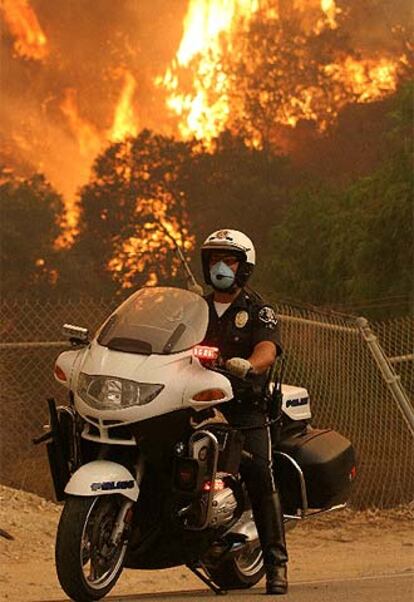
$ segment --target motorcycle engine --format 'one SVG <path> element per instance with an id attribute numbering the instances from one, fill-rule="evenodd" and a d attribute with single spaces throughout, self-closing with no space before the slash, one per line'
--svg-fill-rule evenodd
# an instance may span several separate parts
<path id="1" fill-rule="evenodd" d="M 211 517 L 209 522 L 209 526 L 215 528 L 227 525 L 233 519 L 237 506 L 237 502 L 231 487 L 227 487 L 222 490 L 215 492 L 213 498 L 212 502 Z"/>

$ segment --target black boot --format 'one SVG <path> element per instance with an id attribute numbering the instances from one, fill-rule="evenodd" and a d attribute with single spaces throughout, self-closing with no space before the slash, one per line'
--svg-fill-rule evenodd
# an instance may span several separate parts
<path id="1" fill-rule="evenodd" d="M 266 572 L 266 593 L 277 595 L 285 594 L 288 588 L 287 579 L 287 565 L 288 557 L 286 547 L 283 514 L 278 493 L 277 491 L 272 494 L 264 497 L 254 513 L 257 528 L 263 552 L 265 570 Z"/>
<path id="2" fill-rule="evenodd" d="M 266 574 L 266 594 L 277 595 L 281 595 L 286 594 L 288 589 L 287 574 L 287 566 L 286 562 L 281 563 L 274 559 L 273 562 L 268 562 L 265 564 Z"/>

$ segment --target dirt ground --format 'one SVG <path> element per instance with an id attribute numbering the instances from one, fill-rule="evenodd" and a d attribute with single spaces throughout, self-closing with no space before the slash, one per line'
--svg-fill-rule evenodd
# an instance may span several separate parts
<path id="1" fill-rule="evenodd" d="M 356 512 L 345 510 L 316 518 L 299 525 L 287 535 L 290 558 L 289 569 L 290 582 L 294 582 L 401 573 L 414 571 L 414 504 L 389 510 Z M 65 599 L 56 577 L 54 565 L 54 539 L 61 506 L 32 494 L 0 486 L 0 562 L 2 569 L 0 577 L 0 599 L 9 602 L 29 602 Z M 125 594 L 199 589 L 204 586 L 185 567 L 160 571 L 141 571 L 125 570 L 112 593 L 120 595 Z M 8 534 L 14 539 L 6 539 Z"/>

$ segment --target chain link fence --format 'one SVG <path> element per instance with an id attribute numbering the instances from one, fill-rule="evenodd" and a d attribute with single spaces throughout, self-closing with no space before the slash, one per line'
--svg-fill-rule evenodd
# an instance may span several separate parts
<path id="1" fill-rule="evenodd" d="M 411 501 L 414 493 L 414 473 L 413 469 L 414 447 L 412 434 L 398 404 L 372 355 L 355 318 L 273 303 L 280 318 L 286 361 L 285 382 L 306 387 L 311 397 L 314 426 L 335 428 L 353 441 L 358 459 L 358 475 L 351 502 L 355 508 L 392 506 Z M 52 493 L 44 446 L 34 447 L 30 439 L 42 432 L 42 426 L 48 421 L 46 397 L 55 397 L 59 403 L 66 403 L 66 391 L 53 380 L 53 366 L 55 358 L 66 347 L 61 344 L 61 325 L 66 322 L 87 326 L 92 333 L 116 305 L 116 301 L 85 299 L 79 301 L 45 302 L 33 300 L 22 303 L 3 302 L 0 306 L 2 341 L 0 345 L 0 375 L 1 381 L 0 404 L 0 482 L 50 497 Z M 386 356 L 386 362 L 400 377 L 399 382 L 407 396 L 412 400 L 414 392 L 414 316 L 371 324 L 372 335 L 376 336 Z"/>

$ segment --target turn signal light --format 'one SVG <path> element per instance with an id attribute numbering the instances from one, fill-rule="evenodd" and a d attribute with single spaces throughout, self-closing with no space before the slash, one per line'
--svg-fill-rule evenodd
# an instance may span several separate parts
<path id="1" fill-rule="evenodd" d="M 205 360 L 209 360 L 211 361 L 217 359 L 220 350 L 216 347 L 202 346 L 195 346 L 193 349 L 193 356 L 199 359 Z"/>
<path id="2" fill-rule="evenodd" d="M 65 381 L 67 380 L 66 375 L 59 365 L 55 364 L 54 370 L 54 374 L 57 379 L 61 381 Z"/>
<path id="3" fill-rule="evenodd" d="M 195 401 L 203 402 L 206 401 L 217 401 L 222 399 L 226 397 L 226 393 L 220 389 L 207 389 L 201 391 L 194 395 L 192 399 Z"/>

